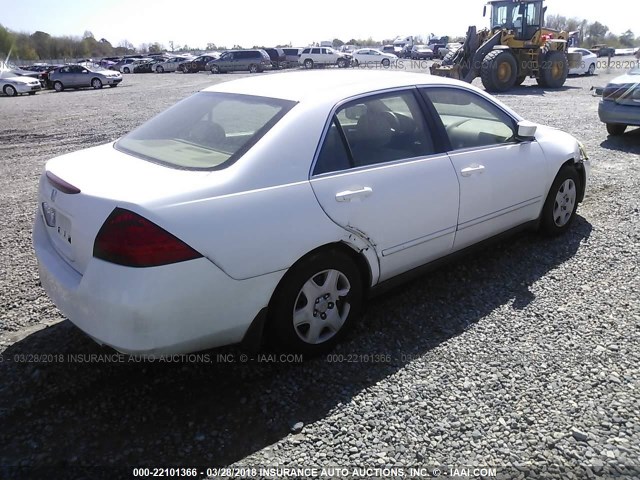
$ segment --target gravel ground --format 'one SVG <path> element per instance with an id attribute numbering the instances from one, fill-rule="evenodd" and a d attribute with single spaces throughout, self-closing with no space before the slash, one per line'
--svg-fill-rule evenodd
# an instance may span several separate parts
<path id="1" fill-rule="evenodd" d="M 640 128 L 611 139 L 597 117 L 597 101 L 588 90 L 621 73 L 614 71 L 593 77 L 569 79 L 564 90 L 542 91 L 532 81 L 500 98 L 527 118 L 566 130 L 583 141 L 593 161 L 592 183 L 571 233 L 553 240 L 525 233 L 434 272 L 372 301 L 362 321 L 332 355 L 302 363 L 252 355 L 246 363 L 236 347 L 207 352 L 184 361 L 139 363 L 94 343 L 61 316 L 40 287 L 30 236 L 35 207 L 38 175 L 48 157 L 111 141 L 177 101 L 206 86 L 245 75 L 129 75 L 117 89 L 47 92 L 30 97 L 0 98 L 0 422 L 0 466 L 40 467 L 60 478 L 73 467 L 98 465 L 169 466 L 391 467 L 396 466 L 440 468 L 443 475 L 455 475 L 449 468 L 488 466 L 504 477 L 585 478 L 589 477 L 640 477 L 640 298 L 640 199 Z M 0 468 L 0 476 L 9 478 L 21 472 Z"/>

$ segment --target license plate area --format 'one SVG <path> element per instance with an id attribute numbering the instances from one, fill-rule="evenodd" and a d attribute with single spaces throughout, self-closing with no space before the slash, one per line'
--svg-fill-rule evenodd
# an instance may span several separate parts
<path id="1" fill-rule="evenodd" d="M 70 218 L 62 213 L 56 208 L 44 202 L 42 205 L 43 215 L 52 242 L 55 248 L 68 259 L 73 261 L 72 248 L 73 243 L 72 228 L 72 223 Z"/>

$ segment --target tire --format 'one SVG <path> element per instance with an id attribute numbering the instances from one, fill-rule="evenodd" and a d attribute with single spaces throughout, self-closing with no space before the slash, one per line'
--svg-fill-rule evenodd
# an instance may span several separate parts
<path id="1" fill-rule="evenodd" d="M 390 60 L 388 59 L 383 59 L 381 63 L 383 67 L 388 68 L 390 65 Z"/>
<path id="2" fill-rule="evenodd" d="M 259 71 L 259 69 L 257 65 L 255 64 L 251 64 L 249 67 L 249 72 L 252 73 L 258 73 Z"/>
<path id="3" fill-rule="evenodd" d="M 612 136 L 618 136 L 623 135 L 626 130 L 627 126 L 628 125 L 620 124 L 615 124 L 607 123 L 606 126 L 607 132 Z"/>
<path id="4" fill-rule="evenodd" d="M 542 211 L 540 224 L 542 233 L 551 236 L 562 234 L 569 228 L 575 217 L 575 213 L 578 205 L 579 177 L 578 173 L 573 166 L 563 166 L 558 173 L 550 189 Z"/>
<path id="5" fill-rule="evenodd" d="M 354 67 L 358 67 L 359 65 L 359 61 L 356 59 L 353 60 L 353 65 Z"/>
<path id="6" fill-rule="evenodd" d="M 456 53 L 457 52 L 449 52 L 443 57 L 442 64 L 443 65 L 452 65 L 453 63 L 453 59 Z"/>
<path id="7" fill-rule="evenodd" d="M 124 67 L 126 68 L 123 68 L 123 73 L 129 74 L 130 73 L 131 73 L 130 69 L 128 67 Z"/>
<path id="8" fill-rule="evenodd" d="M 314 65 L 314 64 L 313 60 L 309 59 L 306 59 L 303 64 L 305 69 L 313 69 Z"/>
<path id="9" fill-rule="evenodd" d="M 486 90 L 490 92 L 503 92 L 509 90 L 515 85 L 518 75 L 518 69 L 516 59 L 510 51 L 506 50 L 493 50 L 487 54 L 482 62 L 481 69 L 481 80 Z"/>
<path id="10" fill-rule="evenodd" d="M 91 85 L 93 89 L 101 89 L 103 86 L 101 79 L 95 78 L 91 80 Z"/>
<path id="11" fill-rule="evenodd" d="M 59 81 L 55 81 L 53 84 L 53 87 L 56 92 L 62 92 L 64 89 L 63 83 Z"/>
<path id="12" fill-rule="evenodd" d="M 347 66 L 347 61 L 344 59 L 341 58 L 337 60 L 337 64 L 338 68 L 346 68 Z"/>
<path id="13" fill-rule="evenodd" d="M 218 65 L 212 65 L 211 68 L 211 74 L 218 74 L 220 73 L 220 69 Z"/>
<path id="14" fill-rule="evenodd" d="M 539 74 L 538 83 L 540 86 L 550 88 L 559 88 L 563 86 L 567 78 L 569 69 L 568 66 L 568 60 L 566 54 L 560 51 L 550 51 L 541 59 L 542 67 Z"/>
<path id="15" fill-rule="evenodd" d="M 161 66 L 157 66 L 156 68 L 156 72 L 158 73 L 162 73 L 164 72 L 164 68 Z"/>
<path id="16" fill-rule="evenodd" d="M 276 291 L 270 308 L 269 333 L 277 345 L 286 351 L 300 353 L 312 356 L 328 351 L 338 342 L 353 321 L 361 313 L 363 298 L 363 288 L 361 274 L 353 260 L 347 254 L 337 251 L 324 251 L 312 255 L 292 267 L 286 275 Z"/>
<path id="17" fill-rule="evenodd" d="M 3 90 L 5 94 L 6 95 L 11 97 L 17 95 L 17 91 L 14 87 L 10 85 L 6 85 Z"/>
<path id="18" fill-rule="evenodd" d="M 587 75 L 591 76 L 595 74 L 595 70 L 596 68 L 595 63 L 591 63 L 588 69 L 587 74 Z"/>

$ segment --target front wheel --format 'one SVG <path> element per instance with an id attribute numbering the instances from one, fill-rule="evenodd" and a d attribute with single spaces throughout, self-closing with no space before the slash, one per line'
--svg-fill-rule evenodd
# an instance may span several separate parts
<path id="1" fill-rule="evenodd" d="M 287 273 L 276 292 L 270 313 L 273 340 L 286 350 L 309 355 L 315 355 L 331 350 L 354 319 L 360 314 L 363 300 L 363 288 L 361 275 L 355 263 L 347 254 L 337 251 L 317 253 L 296 265 Z"/>
<path id="2" fill-rule="evenodd" d="M 382 62 L 381 62 L 384 67 L 387 68 L 390 66 L 390 60 L 388 59 L 383 59 Z"/>
<path id="3" fill-rule="evenodd" d="M 158 73 L 162 73 L 164 72 L 164 68 L 161 66 L 157 66 L 156 68 L 156 72 Z"/>
<path id="4" fill-rule="evenodd" d="M 126 66 L 123 70 L 123 73 L 129 74 L 130 73 L 130 69 L 127 67 Z"/>
<path id="5" fill-rule="evenodd" d="M 615 124 L 607 123 L 606 126 L 607 132 L 612 136 L 618 136 L 623 135 L 626 130 L 627 126 L 623 124 Z"/>
<path id="6" fill-rule="evenodd" d="M 10 96 L 15 96 L 17 95 L 17 91 L 14 87 L 10 85 L 6 85 L 4 88 L 4 91 L 5 95 Z"/>
<path id="7" fill-rule="evenodd" d="M 543 57 L 542 64 L 537 81 L 540 86 L 551 88 L 559 88 L 563 86 L 568 76 L 568 60 L 566 54 L 561 51 L 550 51 Z"/>
<path id="8" fill-rule="evenodd" d="M 541 222 L 541 229 L 545 234 L 553 236 L 564 233 L 569 227 L 574 220 L 578 202 L 578 191 L 579 179 L 578 174 L 575 168 L 571 166 L 565 166 L 561 168 L 550 189 L 542 211 Z"/>
<path id="9" fill-rule="evenodd" d="M 210 70 L 212 74 L 218 74 L 220 73 L 220 69 L 218 65 L 212 65 Z"/>
<path id="10" fill-rule="evenodd" d="M 594 75 L 595 71 L 596 68 L 595 63 L 591 63 L 588 69 L 587 75 L 591 76 Z"/>
<path id="11" fill-rule="evenodd" d="M 101 80 L 97 78 L 94 78 L 91 82 L 91 84 L 92 88 L 97 89 L 101 89 L 103 85 Z"/>
<path id="12" fill-rule="evenodd" d="M 517 80 L 518 74 L 517 62 L 513 54 L 508 50 L 494 50 L 486 55 L 481 65 L 481 77 L 482 83 L 486 90 L 490 92 L 503 92 L 512 88 L 515 84 Z"/>
<path id="13" fill-rule="evenodd" d="M 258 73 L 259 71 L 259 69 L 257 65 L 256 64 L 252 64 L 251 66 L 250 64 L 249 71 L 251 73 Z"/>
<path id="14" fill-rule="evenodd" d="M 54 90 L 57 92 L 61 92 L 65 89 L 64 88 L 63 84 L 59 81 L 55 81 L 53 85 Z"/>
<path id="15" fill-rule="evenodd" d="M 347 61 L 344 59 L 339 59 L 337 62 L 337 66 L 340 68 L 344 68 L 347 67 Z"/>
<path id="16" fill-rule="evenodd" d="M 304 62 L 304 67 L 307 69 L 312 69 L 314 65 L 314 64 L 313 60 L 309 59 L 306 59 Z"/>

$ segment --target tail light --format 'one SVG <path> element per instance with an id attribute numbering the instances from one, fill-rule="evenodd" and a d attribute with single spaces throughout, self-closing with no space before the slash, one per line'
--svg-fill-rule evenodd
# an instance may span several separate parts
<path id="1" fill-rule="evenodd" d="M 133 267 L 149 267 L 170 264 L 200 258 L 201 254 L 173 235 L 152 222 L 137 214 L 126 209 L 116 208 L 110 215 L 100 229 L 94 243 L 93 256 L 100 259 L 116 264 Z"/>

